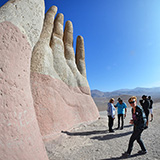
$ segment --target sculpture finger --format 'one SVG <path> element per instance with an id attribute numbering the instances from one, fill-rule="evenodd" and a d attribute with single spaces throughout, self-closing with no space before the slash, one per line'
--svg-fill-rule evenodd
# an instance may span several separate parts
<path id="1" fill-rule="evenodd" d="M 63 35 L 63 30 L 64 16 L 62 13 L 61 13 L 57 14 L 57 15 L 55 19 L 54 24 L 53 34 L 55 35 L 60 39 L 62 39 Z"/>
<path id="2" fill-rule="evenodd" d="M 63 39 L 64 45 L 64 51 L 65 57 L 67 60 L 71 60 L 75 61 L 75 58 L 73 46 L 73 26 L 71 21 L 67 21 L 65 25 L 64 35 Z"/>
<path id="3" fill-rule="evenodd" d="M 41 42 L 43 39 L 44 43 L 48 43 L 49 45 L 51 37 L 51 36 L 53 29 L 54 19 L 55 15 L 57 12 L 57 7 L 55 6 L 51 6 L 53 7 L 50 7 L 45 16 L 44 23 L 42 31 L 40 38 Z"/>
<path id="4" fill-rule="evenodd" d="M 83 77 L 77 68 L 77 66 L 75 62 L 75 56 L 73 46 L 73 26 L 71 21 L 67 21 L 65 27 L 63 40 L 64 42 L 64 46 L 65 56 L 67 63 L 71 70 L 77 82 L 77 87 L 79 87 L 82 92 L 86 94 L 90 94 L 90 91 L 88 83 L 86 77 Z"/>
<path id="5" fill-rule="evenodd" d="M 64 44 L 62 39 L 63 37 L 63 26 L 64 18 L 63 14 L 59 13 L 56 17 L 55 19 L 53 32 L 50 45 L 51 45 L 53 56 L 53 64 L 54 68 L 61 79 L 64 82 L 69 86 L 72 87 L 70 86 L 74 87 L 78 85 L 77 84 L 73 74 L 70 69 L 66 62 L 66 60 L 64 54 Z"/>
<path id="6" fill-rule="evenodd" d="M 77 38 L 76 47 L 76 61 L 77 67 L 81 74 L 85 77 L 86 77 L 86 72 L 85 57 L 84 42 L 84 40 L 82 36 L 78 36 Z"/>

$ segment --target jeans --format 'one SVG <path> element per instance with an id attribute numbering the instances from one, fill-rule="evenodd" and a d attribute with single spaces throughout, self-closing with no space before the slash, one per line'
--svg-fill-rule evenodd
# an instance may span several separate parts
<path id="1" fill-rule="evenodd" d="M 118 128 L 120 128 L 120 118 L 121 120 L 121 124 L 122 122 L 121 126 L 123 129 L 124 124 L 124 114 L 118 114 Z"/>
<path id="2" fill-rule="evenodd" d="M 143 131 L 143 129 L 139 129 L 135 127 L 134 128 L 134 129 L 129 141 L 129 143 L 127 153 L 131 154 L 131 152 L 133 148 L 133 144 L 136 139 L 137 141 L 137 142 L 140 146 L 142 151 L 146 151 L 145 147 L 142 140 L 141 139 L 141 134 Z"/>
<path id="3" fill-rule="evenodd" d="M 108 120 L 109 131 L 110 131 L 114 130 L 111 128 L 113 127 L 113 123 L 114 119 L 113 120 L 112 116 L 108 116 L 108 118 L 109 122 Z"/>
<path id="4" fill-rule="evenodd" d="M 149 111 L 150 110 L 144 110 L 147 120 L 148 122 Z"/>

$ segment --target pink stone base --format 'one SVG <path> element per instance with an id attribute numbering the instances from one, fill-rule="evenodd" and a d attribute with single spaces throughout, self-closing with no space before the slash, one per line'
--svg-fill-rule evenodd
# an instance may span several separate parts
<path id="1" fill-rule="evenodd" d="M 45 150 L 40 132 L 37 121 L 34 108 L 33 103 L 30 86 L 30 68 L 31 48 L 26 38 L 20 31 L 18 28 L 9 22 L 0 23 L 0 160 L 47 160 L 48 158 Z"/>
<path id="2" fill-rule="evenodd" d="M 99 113 L 97 108 L 91 96 L 83 93 L 77 88 L 77 89 L 69 87 L 60 80 L 54 79 L 48 75 L 44 75 L 36 73 L 31 73 L 31 79 L 32 91 L 36 113 L 40 128 L 42 136 L 44 137 L 45 141 L 52 139 L 55 134 L 63 130 L 66 130 L 80 123 L 85 122 L 92 121 L 96 120 L 99 116 Z M 80 92 L 75 92 L 75 91 L 79 91 Z"/>

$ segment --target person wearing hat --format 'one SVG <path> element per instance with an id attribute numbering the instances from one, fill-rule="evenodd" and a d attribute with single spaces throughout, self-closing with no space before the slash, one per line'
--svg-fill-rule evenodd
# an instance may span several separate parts
<path id="1" fill-rule="evenodd" d="M 137 152 L 139 153 L 137 154 L 146 154 L 147 152 L 145 147 L 141 138 L 141 135 L 146 126 L 146 122 L 147 120 L 144 112 L 142 108 L 142 107 L 137 105 L 137 97 L 133 96 L 131 97 L 130 97 L 128 101 L 130 105 L 132 108 L 132 119 L 130 120 L 130 124 L 134 125 L 133 126 L 133 131 L 129 141 L 128 148 L 126 152 L 122 153 L 122 157 L 125 157 L 126 158 L 131 156 L 131 154 L 133 147 L 133 146 L 135 139 L 140 146 L 141 150 Z"/>
<path id="2" fill-rule="evenodd" d="M 118 127 L 115 129 L 121 129 L 122 130 L 124 126 L 124 117 L 126 117 L 127 110 L 127 106 L 125 102 L 122 102 L 124 101 L 120 98 L 118 98 L 118 101 L 116 105 L 114 106 L 117 108 L 118 116 Z M 120 118 L 121 120 L 121 128 L 120 125 Z"/>
<path id="3" fill-rule="evenodd" d="M 148 122 L 149 110 L 150 104 L 149 100 L 148 100 L 146 95 L 143 95 L 142 98 L 143 99 L 139 101 L 145 113 L 147 120 L 147 125 L 148 127 Z"/>

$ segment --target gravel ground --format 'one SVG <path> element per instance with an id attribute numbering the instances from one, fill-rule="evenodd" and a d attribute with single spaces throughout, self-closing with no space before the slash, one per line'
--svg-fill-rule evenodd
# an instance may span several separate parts
<path id="1" fill-rule="evenodd" d="M 125 120 L 124 130 L 117 130 L 113 133 L 109 133 L 108 128 L 108 119 L 105 112 L 100 112 L 100 119 L 94 122 L 90 123 L 81 124 L 69 131 L 63 131 L 59 137 L 50 143 L 46 144 L 46 149 L 48 154 L 49 160 L 110 160 L 125 159 L 121 157 L 123 152 L 127 150 L 129 139 L 133 130 L 133 126 L 128 123 L 131 117 L 131 112 L 129 107 L 128 109 L 127 116 Z M 147 154 L 143 155 L 138 155 L 137 153 L 140 149 L 139 145 L 135 142 L 131 157 L 127 159 L 134 160 L 160 160 L 160 104 L 156 104 L 154 107 L 154 120 L 149 123 L 149 128 L 143 131 L 142 135 L 142 139 L 144 143 L 147 150 Z M 116 117 L 113 128 L 117 128 L 117 119 Z"/>

